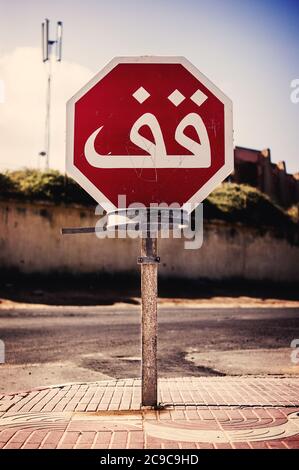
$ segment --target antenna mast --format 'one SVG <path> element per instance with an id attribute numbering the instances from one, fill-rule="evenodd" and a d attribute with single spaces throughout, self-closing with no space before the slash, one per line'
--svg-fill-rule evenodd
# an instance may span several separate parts
<path id="1" fill-rule="evenodd" d="M 51 40 L 49 37 L 49 31 L 50 21 L 47 18 L 42 24 L 42 58 L 44 63 L 48 62 L 47 94 L 46 107 L 45 132 L 45 144 L 44 150 L 38 154 L 45 157 L 45 169 L 48 170 L 49 168 L 50 150 L 50 141 L 51 119 L 50 121 L 51 113 L 51 96 L 52 74 L 52 56 L 53 46 L 56 45 L 56 61 L 61 63 L 62 55 L 62 37 L 63 25 L 61 21 L 57 21 L 56 32 L 56 40 Z"/>

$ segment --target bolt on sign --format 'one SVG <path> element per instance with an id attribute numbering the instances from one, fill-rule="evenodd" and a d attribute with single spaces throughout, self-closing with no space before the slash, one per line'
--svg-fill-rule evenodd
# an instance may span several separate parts
<path id="1" fill-rule="evenodd" d="M 194 66 L 183 57 L 122 57 L 114 59 L 67 102 L 67 171 L 107 212 L 119 209 L 119 195 L 125 195 L 126 206 L 142 202 L 147 208 L 152 204 L 178 204 L 183 208 L 197 205 L 233 171 L 233 160 L 232 102 Z"/>

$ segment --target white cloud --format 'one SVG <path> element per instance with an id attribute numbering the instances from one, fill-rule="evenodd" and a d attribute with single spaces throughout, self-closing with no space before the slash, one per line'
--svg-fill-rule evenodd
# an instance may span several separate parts
<path id="1" fill-rule="evenodd" d="M 27 48 L 23 47 L 15 49 L 12 53 L 0 57 L 0 80 L 4 82 L 5 98 L 0 105 L 0 169 L 25 167 L 23 166 L 37 167 L 39 162 L 39 152 L 44 149 L 44 137 L 46 106 L 47 64 L 42 64 L 41 53 L 38 48 Z M 64 171 L 65 157 L 65 115 L 66 101 L 92 77 L 93 73 L 88 69 L 77 64 L 65 61 L 59 63 L 53 62 L 51 133 L 50 166 Z"/>

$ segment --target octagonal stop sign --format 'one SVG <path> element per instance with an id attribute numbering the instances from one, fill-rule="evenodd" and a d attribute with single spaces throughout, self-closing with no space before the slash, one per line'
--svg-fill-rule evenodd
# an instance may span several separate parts
<path id="1" fill-rule="evenodd" d="M 232 102 L 186 59 L 179 57 L 123 57 L 114 59 L 73 97 L 67 102 L 67 171 L 107 212 L 139 203 L 149 207 L 153 204 L 178 204 L 189 211 L 199 203 L 222 181 L 233 171 Z"/>

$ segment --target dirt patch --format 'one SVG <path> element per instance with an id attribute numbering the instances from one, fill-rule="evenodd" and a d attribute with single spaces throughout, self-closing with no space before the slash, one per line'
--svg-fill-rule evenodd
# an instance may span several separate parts
<path id="1" fill-rule="evenodd" d="M 65 362 L 55 362 L 39 364 L 13 365 L 8 364 L 0 365 L 0 393 L 10 393 L 17 392 L 21 390 L 29 390 L 36 387 L 73 382 L 86 382 L 111 379 L 111 377 L 101 372 L 83 368 L 72 362 L 67 361 Z"/>
<path id="2" fill-rule="evenodd" d="M 191 351 L 186 355 L 185 359 L 197 367 L 206 367 L 226 375 L 272 375 L 295 376 L 299 375 L 299 364 L 292 363 L 291 358 L 291 348 L 278 348 L 276 349 L 249 349 L 237 350 L 219 351 L 211 350 L 206 353 Z"/>
<path id="3" fill-rule="evenodd" d="M 112 355 L 110 356 L 96 358 L 98 359 L 84 358 L 81 362 L 81 366 L 89 370 L 95 371 L 99 371 L 104 374 L 111 376 L 118 379 L 123 379 L 129 377 L 135 378 L 140 377 L 140 373 L 141 361 L 140 357 L 130 357 L 119 355 Z M 186 355 L 184 351 L 170 351 L 166 356 L 164 353 L 163 358 L 158 358 L 158 366 L 159 374 L 164 377 L 183 376 L 192 376 L 197 375 L 206 376 L 220 376 L 227 375 L 224 373 L 213 369 L 213 368 L 195 364 L 185 358 Z"/>

